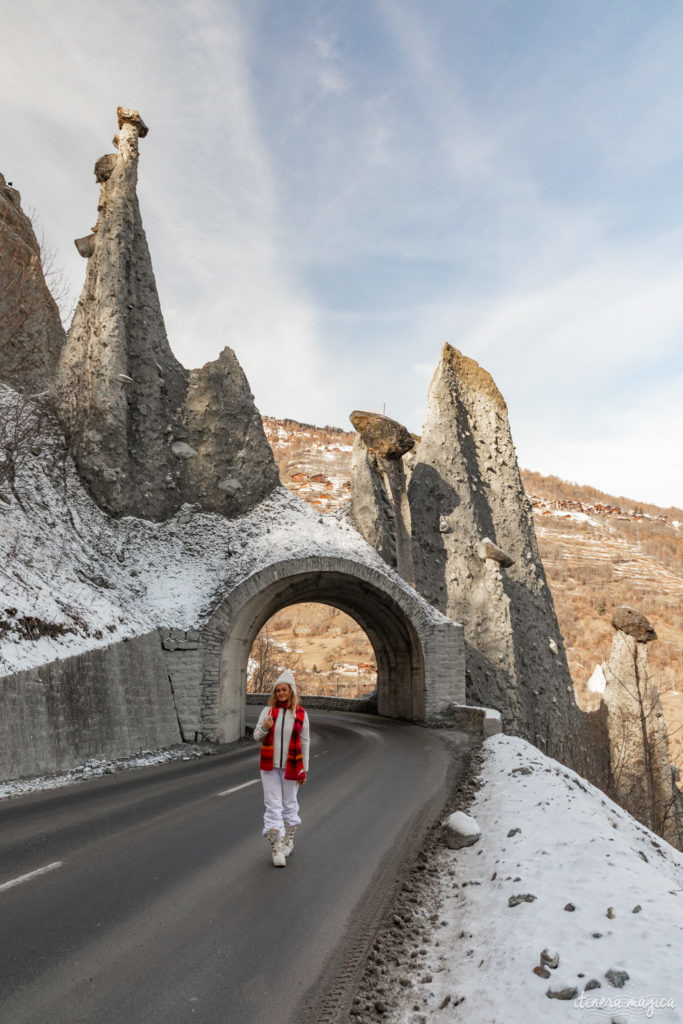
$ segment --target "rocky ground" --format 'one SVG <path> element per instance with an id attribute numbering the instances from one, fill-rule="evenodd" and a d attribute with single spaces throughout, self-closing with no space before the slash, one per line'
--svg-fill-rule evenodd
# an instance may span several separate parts
<path id="1" fill-rule="evenodd" d="M 432 824 L 426 836 L 424 846 L 412 863 L 406 865 L 397 883 L 391 906 L 384 917 L 368 958 L 348 1019 L 350 1024 L 364 1024 L 387 1019 L 405 1003 L 410 993 L 415 992 L 414 1013 L 420 1013 L 420 987 L 432 981 L 431 963 L 441 946 L 440 937 L 442 900 L 437 884 L 441 874 L 437 858 L 444 844 L 440 820 Z M 478 772 L 482 759 L 481 750 L 475 748 L 466 757 L 466 776 L 452 781 L 451 795 L 442 813 L 442 818 L 457 810 L 465 811 L 470 807 L 478 786 Z M 448 1000 L 455 1008 L 458 1004 L 457 998 Z"/>

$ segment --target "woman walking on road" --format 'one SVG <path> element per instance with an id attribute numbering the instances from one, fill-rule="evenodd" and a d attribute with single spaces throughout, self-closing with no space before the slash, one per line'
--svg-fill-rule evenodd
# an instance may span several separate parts
<path id="1" fill-rule="evenodd" d="M 262 741 L 260 764 L 265 806 L 263 833 L 271 844 L 273 866 L 286 867 L 286 858 L 292 852 L 295 832 L 301 821 L 298 804 L 298 788 L 305 783 L 308 769 L 310 737 L 308 715 L 298 702 L 294 674 L 286 669 L 276 680 L 267 705 L 263 708 L 253 733 L 255 741 Z"/>

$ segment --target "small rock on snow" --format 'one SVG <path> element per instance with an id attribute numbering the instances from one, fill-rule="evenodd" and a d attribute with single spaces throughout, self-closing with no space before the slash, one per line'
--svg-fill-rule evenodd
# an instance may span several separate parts
<path id="1" fill-rule="evenodd" d="M 622 988 L 629 979 L 629 975 L 626 971 L 622 971 L 611 969 L 605 973 L 605 976 L 612 986 L 618 988 Z"/>
<path id="2" fill-rule="evenodd" d="M 546 994 L 548 998 L 564 1000 L 572 1000 L 577 996 L 578 992 L 576 986 L 562 982 L 555 982 L 548 987 Z"/>
<path id="3" fill-rule="evenodd" d="M 519 894 L 508 897 L 508 905 L 512 907 L 516 906 L 523 902 L 534 902 L 537 898 L 535 895 L 526 893 L 528 894 Z"/>
<path id="4" fill-rule="evenodd" d="M 474 844 L 482 835 L 477 821 L 459 810 L 448 816 L 442 824 L 445 839 L 448 846 L 452 849 L 458 849 Z"/>

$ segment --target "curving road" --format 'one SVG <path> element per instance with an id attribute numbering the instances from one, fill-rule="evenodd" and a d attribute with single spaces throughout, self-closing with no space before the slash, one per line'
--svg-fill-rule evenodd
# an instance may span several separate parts
<path id="1" fill-rule="evenodd" d="M 373 923 L 384 891 L 427 808 L 433 817 L 442 802 L 449 752 L 437 734 L 408 724 L 360 715 L 314 712 L 312 716 L 311 772 L 301 795 L 303 824 L 286 870 L 271 867 L 267 842 L 260 836 L 261 798 L 256 745 L 240 747 L 228 753 L 94 780 L 71 788 L 14 799 L 0 805 L 0 1024 L 220 1024 L 281 1024 L 309 1017 L 362 935 Z"/>

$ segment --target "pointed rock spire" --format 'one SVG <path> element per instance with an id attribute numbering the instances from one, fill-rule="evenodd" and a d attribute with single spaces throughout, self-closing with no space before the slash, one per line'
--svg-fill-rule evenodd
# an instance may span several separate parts
<path id="1" fill-rule="evenodd" d="M 162 518 L 179 500 L 180 463 L 170 448 L 179 428 L 176 412 L 184 403 L 188 377 L 169 346 L 136 192 L 140 138 L 148 132 L 138 112 L 117 108 L 119 131 L 114 140 L 118 152 L 98 159 L 94 173 L 100 188 L 97 223 L 91 235 L 75 242 L 80 253 L 88 258 L 85 283 L 60 361 L 55 383 L 57 410 L 82 476 L 100 505 L 114 515 L 134 514 L 153 519 Z"/>
<path id="2" fill-rule="evenodd" d="M 58 309 L 46 283 L 41 263 L 41 249 L 30 219 L 22 210 L 20 193 L 0 175 L 0 380 L 25 393 L 33 394 L 45 390 L 51 382 L 65 337 Z"/>
<path id="3" fill-rule="evenodd" d="M 414 448 L 415 442 L 406 428 L 396 421 L 380 414 L 354 410 L 349 417 L 357 433 L 353 446 L 352 467 L 352 514 L 357 527 L 363 536 L 402 577 L 412 585 L 414 581 L 411 544 L 410 508 L 408 504 L 403 456 Z"/>
<path id="4" fill-rule="evenodd" d="M 190 373 L 190 386 L 182 413 L 188 443 L 197 453 L 197 458 L 188 458 L 183 467 L 182 489 L 187 501 L 197 502 L 206 510 L 232 516 L 247 511 L 279 485 L 279 475 L 272 451 L 266 439 L 261 417 L 256 407 L 245 375 L 233 351 L 226 347 L 217 359 Z"/>
<path id="5" fill-rule="evenodd" d="M 168 341 L 137 197 L 139 142 L 149 131 L 136 110 L 117 108 L 119 132 L 113 140 L 118 152 L 104 155 L 95 163 L 95 177 L 100 186 L 97 222 L 91 234 L 75 241 L 79 252 L 88 260 L 84 287 L 59 364 L 54 387 L 56 408 L 81 475 L 98 503 L 110 513 L 163 520 L 187 501 L 227 515 L 243 512 L 268 494 L 280 479 L 245 377 L 229 348 L 214 362 L 190 375 L 173 355 Z M 242 447 L 247 438 L 252 446 L 247 455 Z"/>
<path id="6" fill-rule="evenodd" d="M 445 345 L 430 390 L 422 438 L 413 456 L 408 491 L 412 523 L 412 539 L 416 586 L 431 603 L 464 626 L 467 649 L 468 702 L 492 706 L 502 713 L 505 728 L 546 747 L 546 726 L 551 736 L 548 752 L 557 755 L 570 730 L 581 718 L 573 698 L 572 682 L 534 531 L 531 508 L 525 494 L 510 431 L 506 404 L 490 374 L 450 345 Z"/>

